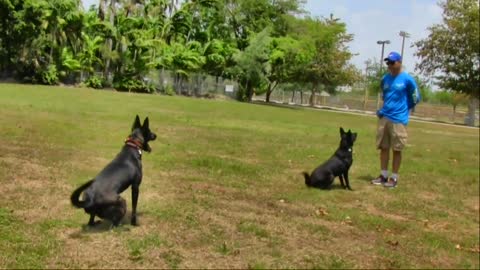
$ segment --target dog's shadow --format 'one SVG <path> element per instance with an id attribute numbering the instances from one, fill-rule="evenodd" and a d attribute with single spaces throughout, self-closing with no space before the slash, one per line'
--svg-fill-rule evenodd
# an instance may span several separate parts
<path id="1" fill-rule="evenodd" d="M 341 190 L 354 191 L 353 187 L 352 190 L 349 190 L 344 187 L 343 187 L 339 184 L 333 184 L 329 187 L 324 189 L 313 187 L 307 187 L 310 188 L 318 190 L 327 192 L 337 190 Z"/>
<path id="2" fill-rule="evenodd" d="M 103 220 L 98 218 L 97 216 L 96 220 L 97 219 L 94 226 L 90 226 L 87 224 L 83 224 L 81 230 L 76 232 L 71 235 L 71 237 L 75 238 L 80 236 L 80 234 L 89 234 L 106 232 L 111 231 L 121 232 L 126 231 L 130 231 L 131 227 L 130 223 L 131 221 L 131 212 L 127 211 L 126 215 L 123 217 L 118 227 L 113 227 L 111 222 L 107 220 Z M 142 214 L 141 213 L 137 213 L 137 218 L 142 216 Z"/>
<path id="3" fill-rule="evenodd" d="M 329 187 L 331 188 L 327 189 L 327 191 L 330 190 L 349 190 L 347 189 L 344 187 L 343 188 L 340 184 L 336 184 L 331 186 Z"/>

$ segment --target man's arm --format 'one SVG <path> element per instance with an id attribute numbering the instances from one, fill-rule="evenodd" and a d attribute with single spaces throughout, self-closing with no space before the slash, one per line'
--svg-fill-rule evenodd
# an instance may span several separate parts
<path id="1" fill-rule="evenodd" d="M 409 77 L 406 84 L 408 108 L 409 110 L 414 108 L 420 101 L 421 97 L 420 98 L 420 93 L 417 85 L 414 79 L 410 76 Z"/>
<path id="2" fill-rule="evenodd" d="M 385 76 L 383 76 L 380 82 L 380 91 L 379 89 L 381 96 L 383 102 L 384 100 L 384 86 Z M 376 113 L 378 118 L 382 118 L 383 117 L 383 113 L 380 108 L 380 110 L 376 110 L 378 111 Z"/>
<path id="3" fill-rule="evenodd" d="M 380 92 L 382 100 L 384 100 L 384 90 L 383 92 L 384 86 L 385 76 L 383 76 L 380 83 Z"/>

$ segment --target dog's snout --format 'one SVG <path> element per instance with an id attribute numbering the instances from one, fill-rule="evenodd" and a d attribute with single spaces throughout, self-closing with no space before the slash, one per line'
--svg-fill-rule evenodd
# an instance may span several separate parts
<path id="1" fill-rule="evenodd" d="M 151 140 L 155 140 L 157 136 L 156 134 L 152 133 L 151 134 Z"/>

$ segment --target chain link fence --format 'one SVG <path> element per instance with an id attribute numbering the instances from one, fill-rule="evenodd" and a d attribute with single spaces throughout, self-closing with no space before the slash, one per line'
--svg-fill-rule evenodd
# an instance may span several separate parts
<path id="1" fill-rule="evenodd" d="M 232 98 L 236 98 L 238 88 L 238 84 L 234 81 L 220 77 L 216 77 L 204 74 L 191 74 L 188 78 L 177 76 L 172 72 L 167 70 L 159 70 L 157 71 L 153 71 L 146 76 L 146 80 L 154 85 L 157 90 L 161 92 L 166 92 L 171 91 L 178 95 L 202 97 L 209 97 L 226 96 Z"/>
<path id="2" fill-rule="evenodd" d="M 366 97 L 359 91 L 347 93 L 340 93 L 336 95 L 329 95 L 324 92 L 316 94 L 313 99 L 315 107 L 323 107 L 339 109 L 355 112 L 374 113 L 377 109 L 377 96 L 372 96 Z M 412 115 L 417 118 L 432 121 L 437 121 L 460 124 L 463 124 L 467 115 L 467 106 L 458 106 L 454 113 L 453 106 L 441 104 L 432 104 L 423 102 L 416 106 Z M 270 96 L 270 102 L 292 105 L 301 105 L 306 106 L 310 105 L 311 92 L 289 91 L 276 90 Z M 254 96 L 255 101 L 265 101 L 265 95 Z M 477 127 L 479 124 L 479 112 L 477 109 L 475 123 Z"/>

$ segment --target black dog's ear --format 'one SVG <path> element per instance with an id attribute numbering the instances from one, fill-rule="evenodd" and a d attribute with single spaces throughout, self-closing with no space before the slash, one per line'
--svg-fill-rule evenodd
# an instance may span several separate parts
<path id="1" fill-rule="evenodd" d="M 149 129 L 149 119 L 150 118 L 146 117 L 142 126 L 142 128 L 147 129 Z"/>
<path id="2" fill-rule="evenodd" d="M 352 143 L 355 142 L 357 137 L 357 133 L 353 133 L 352 136 Z"/>
<path id="3" fill-rule="evenodd" d="M 132 128 L 132 131 L 137 128 L 141 128 L 141 126 L 140 119 L 138 115 L 136 115 Z"/>
<path id="4" fill-rule="evenodd" d="M 345 134 L 345 132 L 343 128 L 344 127 L 340 127 L 340 134 L 343 135 Z"/>

